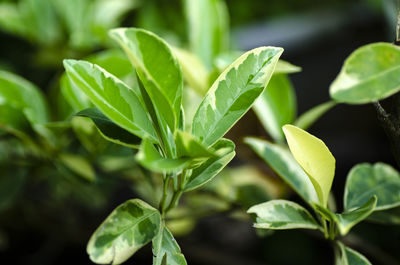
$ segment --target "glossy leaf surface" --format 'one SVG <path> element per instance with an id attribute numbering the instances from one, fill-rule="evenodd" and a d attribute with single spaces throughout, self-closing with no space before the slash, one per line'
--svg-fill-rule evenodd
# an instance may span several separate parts
<path id="1" fill-rule="evenodd" d="M 166 227 L 162 227 L 157 235 L 153 240 L 153 265 L 161 265 L 164 259 L 168 265 L 186 265 L 187 263 L 184 256 L 181 252 L 181 250 L 178 244 L 170 231 Z"/>
<path id="2" fill-rule="evenodd" d="M 294 89 L 287 75 L 283 74 L 274 74 L 271 78 L 266 89 L 256 101 L 253 108 L 263 126 L 272 138 L 277 142 L 283 142 L 285 138 L 283 134 L 282 127 L 283 125 L 293 123 L 297 110 L 296 98 Z"/>
<path id="3" fill-rule="evenodd" d="M 139 249 L 151 241 L 158 233 L 161 223 L 161 217 L 158 211 L 146 203 L 138 199 L 134 199 L 125 202 L 116 208 L 105 220 L 93 234 L 87 246 L 87 252 L 93 262 L 101 264 L 121 264 L 131 256 Z"/>
<path id="4" fill-rule="evenodd" d="M 353 52 L 346 60 L 338 76 L 331 85 L 330 90 L 331 97 L 338 102 L 343 102 L 353 104 L 360 104 L 372 102 L 384 99 L 400 91 L 400 82 L 398 77 L 400 74 L 400 67 L 398 63 L 400 60 L 400 47 L 394 45 L 389 43 L 373 43 L 362 47 Z"/>
<path id="5" fill-rule="evenodd" d="M 292 125 L 285 125 L 283 128 L 289 147 L 294 157 L 310 178 L 318 196 L 319 201 L 321 205 L 326 206 L 327 204 L 329 194 L 333 181 L 335 170 L 335 159 L 325 144 L 320 139 L 297 127 Z"/>
<path id="6" fill-rule="evenodd" d="M 253 226 L 257 228 L 270 229 L 297 229 L 301 228 L 312 229 L 318 229 L 318 224 L 307 210 L 301 206 L 296 203 L 290 201 L 284 200 L 273 200 L 260 204 L 256 205 L 250 208 L 246 213 L 251 213 L 256 214 L 256 222 Z"/>
<path id="7" fill-rule="evenodd" d="M 264 90 L 275 68 L 276 63 L 283 51 L 283 48 L 269 47 L 260 47 L 244 54 L 240 57 L 217 78 L 200 105 L 194 117 L 192 130 L 193 134 L 203 141 L 206 145 L 210 145 L 214 143 L 228 131 L 249 109 L 257 98 Z"/>
<path id="8" fill-rule="evenodd" d="M 266 163 L 268 163 L 277 174 L 299 195 L 307 202 L 318 202 L 318 198 L 315 190 L 309 178 L 293 157 L 289 150 L 280 145 L 274 144 L 264 140 L 247 137 L 244 142 L 249 145 Z"/>
<path id="9" fill-rule="evenodd" d="M 157 137 L 154 129 L 145 109 L 142 104 L 138 96 L 134 91 L 121 81 L 100 67 L 84 61 L 69 60 L 65 60 L 64 65 L 67 71 L 69 78 L 89 97 L 93 104 L 97 107 L 109 118 L 114 122 L 126 130 L 142 138 L 149 137 L 152 141 L 157 142 Z"/>
<path id="10" fill-rule="evenodd" d="M 400 176 L 399 172 L 389 165 L 382 163 L 371 164 L 363 163 L 352 168 L 349 173 L 347 178 L 344 197 L 344 206 L 346 210 L 351 210 L 362 205 L 374 195 L 377 196 L 378 200 L 375 210 L 382 210 L 396 207 L 400 205 Z"/>
<path id="11" fill-rule="evenodd" d="M 234 158 L 235 154 L 235 146 L 233 142 L 227 139 L 222 138 L 214 144 L 211 148 L 214 149 L 217 156 L 210 158 L 203 163 L 200 167 L 193 169 L 192 173 L 184 188 L 185 191 L 189 191 L 198 188 L 203 185 L 210 181 Z"/>
<path id="12" fill-rule="evenodd" d="M 181 69 L 170 48 L 166 42 L 154 34 L 145 30 L 133 28 L 121 28 L 110 31 L 110 35 L 121 45 L 137 72 L 143 84 L 153 103 L 159 119 L 165 119 L 172 132 L 177 126 L 177 122 L 179 118 L 183 91 L 183 79 Z"/>
<path id="13" fill-rule="evenodd" d="M 86 109 L 76 114 L 78 116 L 87 117 L 91 119 L 95 124 L 100 133 L 106 140 L 122 145 L 133 148 L 138 148 L 140 144 L 141 140 L 140 138 L 132 134 L 128 131 L 115 124 L 96 108 L 89 108 L 91 109 Z"/>

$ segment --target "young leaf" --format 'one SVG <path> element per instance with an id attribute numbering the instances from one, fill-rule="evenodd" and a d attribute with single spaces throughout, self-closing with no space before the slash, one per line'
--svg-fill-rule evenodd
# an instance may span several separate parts
<path id="1" fill-rule="evenodd" d="M 168 125 L 170 130 L 173 132 L 177 126 L 180 113 L 183 89 L 183 79 L 181 70 L 179 65 L 172 53 L 170 48 L 166 42 L 151 32 L 140 29 L 132 28 L 120 28 L 110 31 L 110 36 L 119 43 L 128 56 L 136 70 L 154 106 L 158 119 L 165 120 Z"/>
<path id="2" fill-rule="evenodd" d="M 177 131 L 176 135 L 176 139 L 175 139 L 178 157 L 194 157 L 192 158 L 201 157 L 210 157 L 215 156 L 215 153 L 210 150 L 206 147 L 197 139 L 192 135 L 189 133 L 182 131 Z"/>
<path id="3" fill-rule="evenodd" d="M 302 168 L 301 168 L 287 148 L 256 138 L 247 137 L 244 142 L 249 145 L 265 162 L 269 164 L 272 168 L 294 191 L 307 202 L 318 202 L 318 198 L 315 190 L 309 178 Z"/>
<path id="4" fill-rule="evenodd" d="M 292 125 L 285 125 L 283 128 L 289 147 L 294 157 L 310 178 L 311 181 L 318 195 L 319 203 L 323 206 L 327 205 L 329 193 L 332 185 L 335 171 L 335 159 L 325 144 L 321 140 L 301 129 Z"/>
<path id="5" fill-rule="evenodd" d="M 357 165 L 351 169 L 348 175 L 345 188 L 344 199 L 344 208 L 348 211 L 359 207 L 367 202 L 373 195 L 377 196 L 378 200 L 375 210 L 381 210 L 388 209 L 400 206 L 400 176 L 399 172 L 389 165 L 382 163 L 377 163 L 373 165 L 367 163 L 363 163 Z"/>
<path id="6" fill-rule="evenodd" d="M 166 259 L 166 264 L 171 265 L 187 265 L 187 263 L 184 256 L 181 252 L 180 248 L 173 236 L 171 232 L 164 226 L 162 227 L 157 235 L 153 240 L 153 265 L 161 265 L 163 260 Z"/>
<path id="7" fill-rule="evenodd" d="M 64 65 L 70 79 L 89 97 L 93 104 L 97 107 L 108 117 L 114 122 L 126 130 L 142 138 L 147 137 L 154 142 L 158 141 L 156 133 L 137 94 L 125 84 L 112 75 L 108 73 L 100 67 L 84 61 L 68 60 L 64 60 Z"/>
<path id="8" fill-rule="evenodd" d="M 141 140 L 140 138 L 132 134 L 126 130 L 117 125 L 110 120 L 102 113 L 96 108 L 90 108 L 82 111 L 76 114 L 78 116 L 87 117 L 91 119 L 95 124 L 100 133 L 105 139 L 114 143 L 122 145 L 133 148 L 139 148 Z"/>
<path id="9" fill-rule="evenodd" d="M 323 115 L 337 104 L 337 103 L 333 101 L 329 101 L 324 103 L 323 103 L 312 108 L 305 112 L 299 117 L 297 119 L 294 123 L 294 125 L 304 130 L 306 130 L 314 123 Z"/>
<path id="10" fill-rule="evenodd" d="M 158 234 L 161 224 L 161 215 L 157 210 L 146 203 L 138 199 L 134 199 L 125 202 L 116 208 L 105 220 L 93 234 L 87 246 L 87 252 L 93 262 L 100 264 L 121 264 L 136 252 L 140 248 L 148 243 Z"/>
<path id="11" fill-rule="evenodd" d="M 304 208 L 296 203 L 290 201 L 284 200 L 273 200 L 260 204 L 256 205 L 251 208 L 246 212 L 250 214 L 252 213 L 256 214 L 256 222 L 253 226 L 257 228 L 268 229 L 275 229 L 279 230 L 286 229 L 297 229 L 301 228 L 310 229 L 320 229 L 317 223 L 309 212 Z"/>
<path id="12" fill-rule="evenodd" d="M 262 124 L 271 137 L 277 142 L 284 142 L 284 137 L 282 127 L 283 125 L 293 123 L 297 110 L 295 91 L 287 75 L 283 74 L 276 74 L 274 73 L 269 82 L 267 87 L 261 95 L 256 101 L 253 107 L 254 110 Z"/>
<path id="13" fill-rule="evenodd" d="M 358 252 L 346 246 L 340 242 L 337 242 L 340 251 L 336 253 L 336 261 L 335 265 L 373 265 L 367 260 L 368 259 Z"/>
<path id="14" fill-rule="evenodd" d="M 212 147 L 217 155 L 217 157 L 210 158 L 206 161 L 200 167 L 193 169 L 192 173 L 185 186 L 184 191 L 188 191 L 193 190 L 205 184 L 210 181 L 231 161 L 235 155 L 235 146 L 233 142 L 227 139 L 222 138 L 215 143 Z"/>
<path id="15" fill-rule="evenodd" d="M 337 223 L 339 231 L 342 236 L 347 234 L 353 226 L 360 222 L 366 218 L 373 212 L 375 207 L 377 203 L 377 198 L 378 197 L 374 196 L 362 206 L 351 211 L 342 213 L 343 214 L 336 214 L 337 218 Z"/>
<path id="16" fill-rule="evenodd" d="M 192 133 L 200 139 L 204 144 L 208 146 L 213 144 L 229 130 L 248 110 L 267 85 L 270 78 L 274 70 L 276 63 L 283 51 L 283 48 L 269 47 L 260 47 L 244 54 L 240 57 L 229 67 L 224 71 L 214 83 L 200 105 L 193 119 Z"/>
<path id="17" fill-rule="evenodd" d="M 63 153 L 64 154 L 60 154 L 59 158 L 62 163 L 69 169 L 78 175 L 84 178 L 89 181 L 94 181 L 95 179 L 95 172 L 93 168 L 89 162 L 83 157 L 78 155 L 73 154 Z"/>
<path id="18" fill-rule="evenodd" d="M 162 156 L 153 144 L 147 139 L 143 139 L 143 140 L 138 153 L 136 156 L 136 160 L 142 165 L 147 168 L 154 171 L 162 173 L 165 172 L 176 172 L 181 170 L 198 164 L 199 163 L 204 161 L 206 159 L 200 158 L 193 158 L 187 157 L 172 159 L 174 158 L 166 158 Z"/>
<path id="19" fill-rule="evenodd" d="M 40 90 L 35 85 L 28 81 L 16 75 L 9 72 L 0 71 L 0 103 L 5 104 L 9 104 L 13 107 L 22 110 L 30 122 L 34 123 L 38 123 L 42 124 L 48 122 L 48 113 L 47 104 Z"/>
<path id="20" fill-rule="evenodd" d="M 204 0 L 200 1 L 194 0 L 185 0 L 185 6 L 186 16 L 189 27 L 188 27 L 190 47 L 193 52 L 201 59 L 208 69 L 212 68 L 215 56 L 228 49 L 229 37 L 229 19 L 226 5 L 225 5 L 224 1 L 218 0 Z"/>
<path id="21" fill-rule="evenodd" d="M 330 90 L 331 97 L 338 102 L 343 102 L 353 104 L 360 104 L 372 102 L 384 99 L 400 91 L 400 82 L 398 78 L 400 74 L 400 67 L 398 63 L 400 59 L 400 47 L 389 43 L 373 43 L 362 47 L 353 52 L 346 60 L 338 76 L 331 85 Z"/>

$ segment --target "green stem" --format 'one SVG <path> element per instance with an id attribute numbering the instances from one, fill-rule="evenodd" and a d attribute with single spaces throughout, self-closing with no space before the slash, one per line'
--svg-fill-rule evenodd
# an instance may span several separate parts
<path id="1" fill-rule="evenodd" d="M 322 218 L 322 222 L 324 230 L 324 236 L 327 240 L 328 239 L 330 235 L 329 234 L 327 223 L 327 219 L 323 217 Z"/>
<path id="2" fill-rule="evenodd" d="M 335 230 L 336 226 L 335 226 L 334 222 L 330 222 L 329 225 L 329 238 L 332 240 L 336 239 L 335 238 Z"/>
<path id="3" fill-rule="evenodd" d="M 171 176 L 167 175 L 164 178 L 163 191 L 162 198 L 160 202 L 160 206 L 159 207 L 162 214 L 163 217 L 165 215 L 166 203 L 168 193 L 168 189 L 169 183 Z"/>

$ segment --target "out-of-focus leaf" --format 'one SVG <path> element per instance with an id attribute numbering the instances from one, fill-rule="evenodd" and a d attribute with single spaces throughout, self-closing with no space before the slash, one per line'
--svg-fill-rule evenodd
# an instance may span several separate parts
<path id="1" fill-rule="evenodd" d="M 329 101 L 324 103 L 323 103 L 312 108 L 305 112 L 299 117 L 297 119 L 294 123 L 296 126 L 304 130 L 306 130 L 314 123 L 323 115 L 337 104 L 337 103 L 333 101 Z"/>
<path id="2" fill-rule="evenodd" d="M 269 229 L 276 229 L 280 230 L 285 229 L 297 229 L 301 228 L 310 229 L 318 229 L 319 227 L 317 223 L 312 216 L 306 209 L 299 205 L 293 202 L 284 200 L 273 200 L 260 204 L 256 205 L 250 208 L 246 213 L 250 213 L 256 214 L 256 221 L 254 227 L 258 228 Z"/>
<path id="3" fill-rule="evenodd" d="M 232 160 L 235 155 L 235 146 L 233 142 L 227 139 L 222 138 L 214 144 L 211 148 L 215 150 L 217 157 L 210 158 L 206 161 L 199 167 L 194 169 L 184 188 L 185 191 L 189 191 L 197 188 L 205 184 L 211 180 Z"/>
<path id="4" fill-rule="evenodd" d="M 396 207 L 396 208 L 380 211 L 376 211 L 371 214 L 367 219 L 369 221 L 377 223 L 386 224 L 399 225 L 400 223 L 400 207 Z"/>
<path id="5" fill-rule="evenodd" d="M 268 142 L 260 139 L 247 137 L 245 141 L 265 162 L 269 164 L 280 177 L 299 195 L 307 202 L 318 202 L 318 198 L 315 190 L 310 180 L 307 175 L 304 171 L 295 160 L 289 151 L 285 148 L 279 145 Z"/>
<path id="6" fill-rule="evenodd" d="M 367 259 L 367 258 L 358 252 L 346 246 L 342 243 L 338 241 L 337 240 L 337 244 L 339 248 L 339 250 L 336 254 L 335 261 L 336 259 L 335 265 L 372 265 Z"/>
<path id="7" fill-rule="evenodd" d="M 329 193 L 332 185 L 335 171 L 335 159 L 323 141 L 303 130 L 293 125 L 285 125 L 283 128 L 289 147 L 294 157 L 310 178 L 311 181 L 318 195 L 319 203 L 323 206 L 327 205 Z"/>
<path id="8" fill-rule="evenodd" d="M 76 116 L 71 118 L 70 124 L 75 134 L 86 150 L 92 154 L 98 154 L 102 152 L 107 145 L 108 142 L 106 141 L 98 130 L 94 122 L 90 119 L 83 117 Z"/>
<path id="9" fill-rule="evenodd" d="M 377 163 L 373 165 L 367 163 L 363 163 L 357 165 L 351 169 L 348 175 L 345 188 L 344 199 L 344 208 L 347 210 L 351 210 L 359 207 L 367 202 L 373 195 L 377 196 L 378 200 L 375 210 L 381 210 L 388 209 L 400 206 L 400 176 L 399 172 L 389 165 L 382 163 Z"/>
<path id="10" fill-rule="evenodd" d="M 192 131 L 194 135 L 207 145 L 213 144 L 229 130 L 249 109 L 257 98 L 264 90 L 275 68 L 276 63 L 283 51 L 283 48 L 269 47 L 259 47 L 244 54 L 222 73 L 210 89 L 200 105 L 194 117 Z"/>
<path id="11" fill-rule="evenodd" d="M 114 143 L 122 145 L 133 148 L 139 148 L 140 143 L 142 139 L 132 134 L 128 131 L 122 128 L 114 123 L 109 119 L 100 111 L 96 108 L 89 108 L 91 109 L 86 109 L 76 114 L 78 116 L 87 117 L 91 119 L 94 123 L 99 131 L 99 132 L 105 139 Z"/>
<path id="12" fill-rule="evenodd" d="M 276 142 L 284 142 L 284 137 L 282 129 L 282 125 L 293 123 L 297 110 L 296 98 L 294 89 L 287 75 L 283 74 L 274 74 L 271 78 L 265 90 L 256 101 L 253 107 L 254 110 L 265 129 Z"/>
<path id="13" fill-rule="evenodd" d="M 64 153 L 59 155 L 59 158 L 62 163 L 69 169 L 78 175 L 84 178 L 89 181 L 94 181 L 95 179 L 95 172 L 91 164 L 82 156 L 68 153 Z"/>
<path id="14" fill-rule="evenodd" d="M 181 66 L 183 74 L 185 80 L 189 86 L 191 88 L 195 91 L 200 95 L 205 95 L 208 89 L 208 72 L 201 60 L 194 54 L 188 51 L 174 47 L 172 50 Z"/>
<path id="15" fill-rule="evenodd" d="M 400 59 L 400 47 L 389 43 L 374 43 L 363 46 L 352 53 L 346 60 L 338 76 L 331 85 L 330 90 L 330 94 L 333 99 L 339 102 L 343 102 L 353 104 L 360 104 L 372 102 L 384 99 L 400 91 L 400 82 L 398 77 L 400 74 L 400 67 L 398 63 Z"/>
<path id="16" fill-rule="evenodd" d="M 208 69 L 211 69 L 213 61 L 216 55 L 227 50 L 228 50 L 229 36 L 229 20 L 226 3 L 220 0 L 205 0 L 201 1 L 191 0 L 185 0 L 185 10 L 188 23 L 188 28 L 190 47 L 193 52 L 201 59 Z"/>
<path id="17" fill-rule="evenodd" d="M 84 61 L 69 60 L 65 60 L 64 65 L 67 71 L 69 78 L 91 99 L 92 103 L 101 110 L 101 112 L 118 125 L 141 138 L 148 137 L 154 142 L 158 141 L 157 135 L 144 107 L 135 91 L 118 79 L 100 67 Z"/>
<path id="18" fill-rule="evenodd" d="M 11 206 L 13 202 L 17 199 L 18 195 L 22 192 L 25 181 L 26 171 L 24 168 L 16 169 L 10 166 L 7 168 L 1 168 L 2 175 L 0 178 L 0 212 Z"/>
<path id="19" fill-rule="evenodd" d="M 66 73 L 65 73 L 61 76 L 60 81 L 61 93 L 65 99 L 74 111 L 78 111 L 91 107 L 92 105 L 89 99 L 84 92 L 83 92 L 70 80 L 69 79 Z"/>
<path id="20" fill-rule="evenodd" d="M 35 123 L 40 123 L 42 124 L 48 121 L 48 111 L 46 102 L 40 90 L 34 85 L 28 81 L 14 74 L 4 71 L 0 71 L 0 103 L 5 104 L 9 104 L 13 107 L 22 110 L 30 122 Z"/>
<path id="21" fill-rule="evenodd" d="M 277 64 L 275 69 L 274 74 L 288 74 L 301 72 L 302 68 L 298 66 L 292 64 L 288 62 L 281 59 L 280 59 Z"/>
<path id="22" fill-rule="evenodd" d="M 146 203 L 138 199 L 134 199 L 125 202 L 116 208 L 105 220 L 93 234 L 87 246 L 87 252 L 93 262 L 101 264 L 120 264 L 124 262 L 138 250 L 152 240 L 158 233 L 161 226 L 161 215 L 157 210 Z"/>
<path id="23" fill-rule="evenodd" d="M 174 238 L 172 234 L 166 227 L 162 226 L 160 230 L 156 236 L 153 240 L 153 265 L 161 265 L 164 258 L 166 259 L 166 264 L 175 265 L 186 265 L 187 263 L 184 256 L 181 252 L 181 250 L 178 244 Z"/>

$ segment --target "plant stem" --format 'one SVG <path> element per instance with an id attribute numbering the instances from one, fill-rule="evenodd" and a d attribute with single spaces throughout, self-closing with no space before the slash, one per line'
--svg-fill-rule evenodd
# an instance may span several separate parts
<path id="1" fill-rule="evenodd" d="M 324 236 L 327 240 L 328 239 L 330 235 L 329 234 L 327 223 L 327 219 L 323 217 L 322 218 L 322 222 L 324 230 Z"/>
<path id="2" fill-rule="evenodd" d="M 160 206 L 159 206 L 162 216 L 166 215 L 165 214 L 166 205 L 166 201 L 168 193 L 168 189 L 169 183 L 171 177 L 170 175 L 166 175 L 164 178 L 163 191 L 162 198 L 160 202 Z"/>

